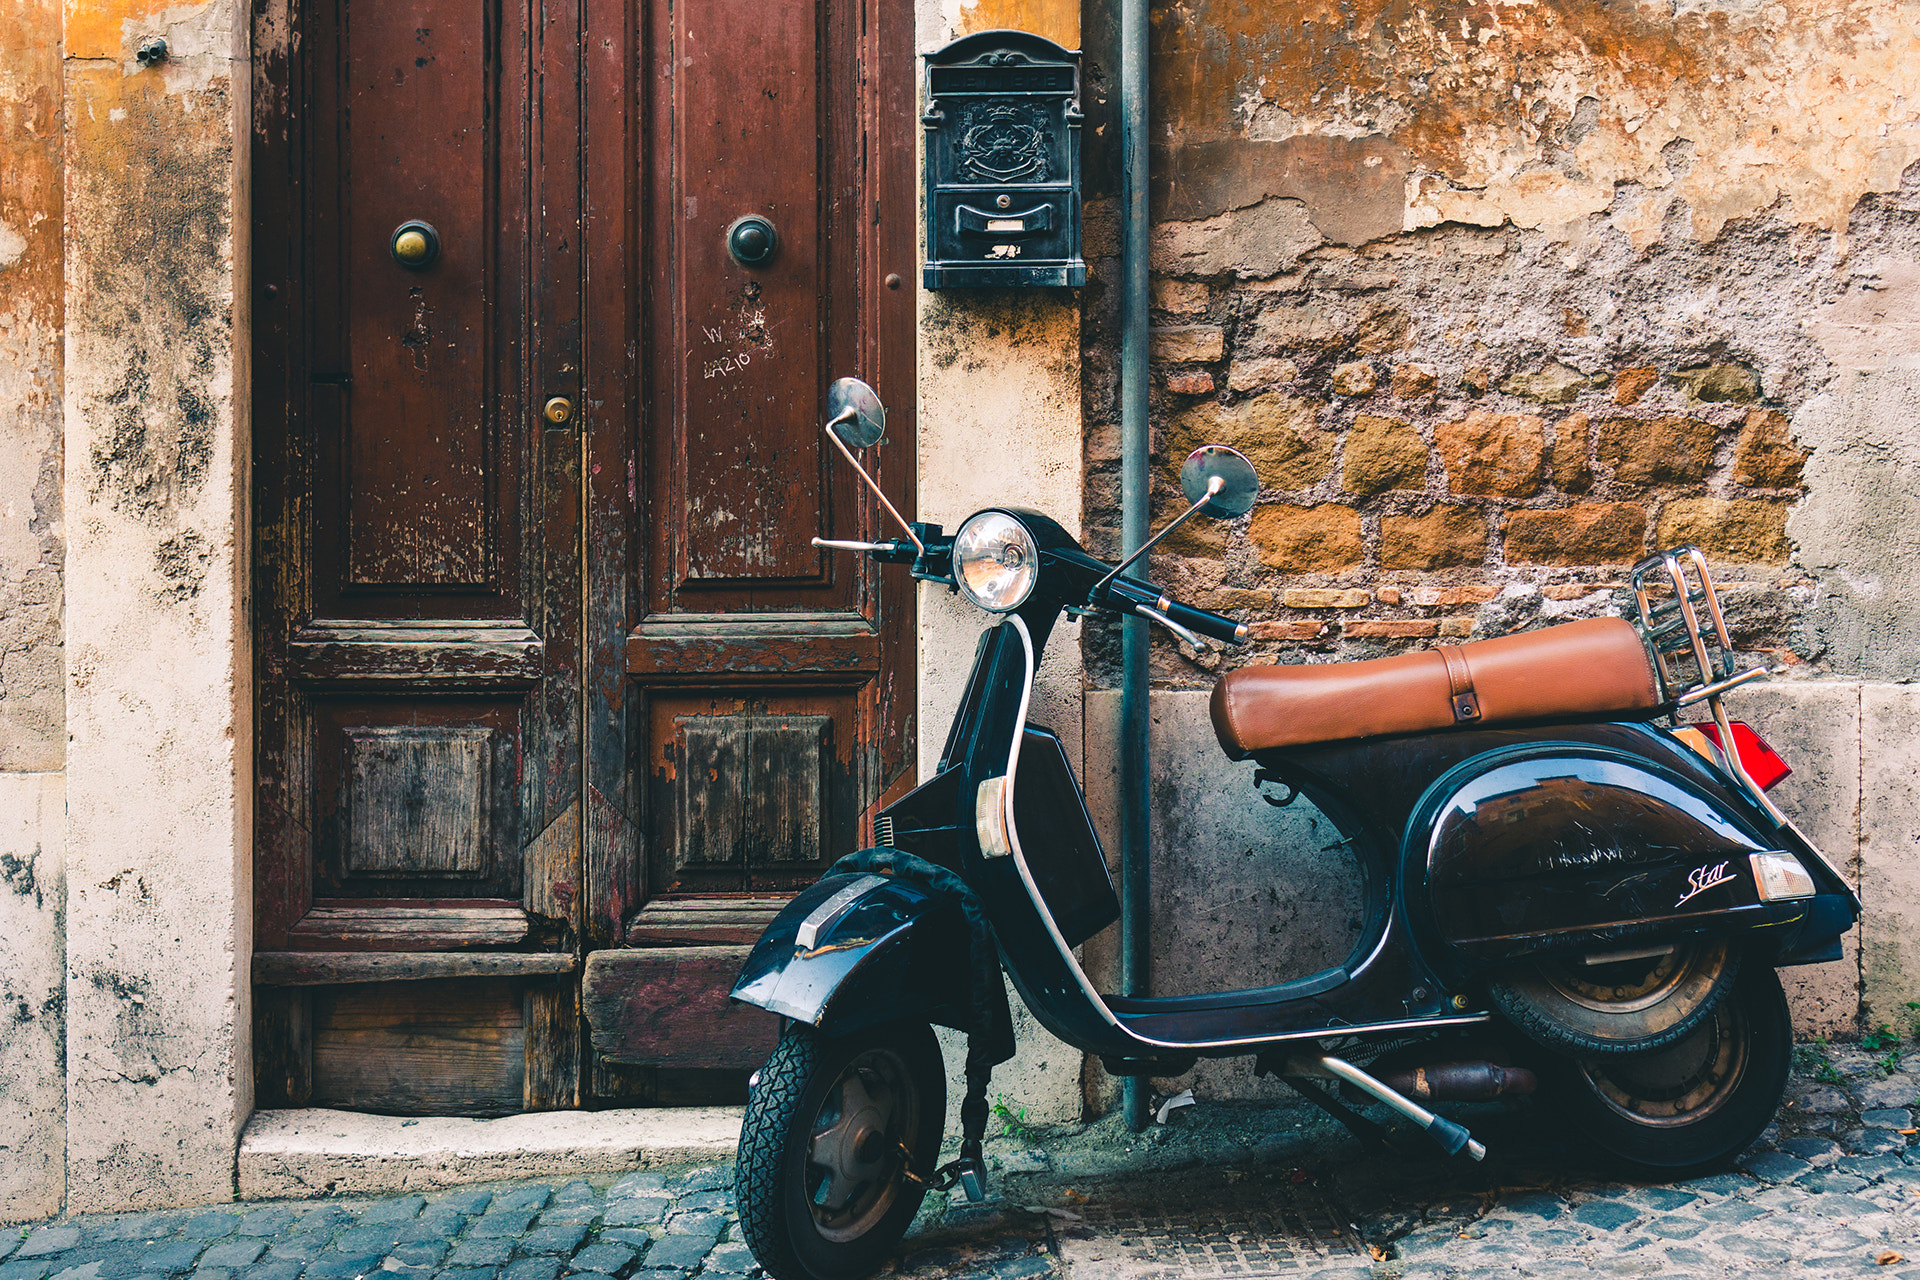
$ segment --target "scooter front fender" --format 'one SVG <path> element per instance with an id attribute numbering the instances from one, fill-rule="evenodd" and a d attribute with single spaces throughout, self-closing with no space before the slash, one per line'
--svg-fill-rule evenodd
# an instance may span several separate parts
<path id="1" fill-rule="evenodd" d="M 732 998 L 810 1024 L 829 1035 L 842 1035 L 887 1022 L 913 1018 L 964 1030 L 972 1024 L 968 932 L 959 904 L 930 888 L 896 877 L 853 873 L 828 875 L 796 897 L 770 923 L 750 953 L 731 993 Z"/>
<path id="2" fill-rule="evenodd" d="M 1808 865 L 1822 892 L 1817 898 L 1770 902 L 1760 897 L 1750 857 L 1776 848 L 1726 802 L 1653 762 L 1600 748 L 1568 743 L 1540 744 L 1470 760 L 1438 781 L 1419 806 L 1404 857 L 1409 914 L 1429 956 L 1457 976 L 1525 955 L 1620 952 L 1695 936 L 1721 936 L 1765 929 L 1780 945 L 1799 941 L 1803 921 L 1826 914 L 1824 899 L 1846 887 L 1824 884 L 1824 866 Z"/>

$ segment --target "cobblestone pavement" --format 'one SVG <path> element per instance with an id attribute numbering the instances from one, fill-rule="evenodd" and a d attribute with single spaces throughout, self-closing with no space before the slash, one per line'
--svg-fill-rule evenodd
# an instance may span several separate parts
<path id="1" fill-rule="evenodd" d="M 1306 1107 L 1190 1108 L 1179 1123 L 1132 1136 L 1111 1119 L 1068 1131 L 999 1133 L 990 1146 L 992 1196 L 983 1204 L 933 1197 L 889 1273 L 912 1280 L 1302 1275 L 1414 1280 L 1421 1277 L 1875 1275 L 1920 1279 L 1920 1147 L 1913 1147 L 1919 1076 L 1857 1048 L 1803 1046 L 1779 1122 L 1728 1171 L 1667 1185 L 1631 1179 L 1548 1126 L 1545 1109 L 1526 1105 L 1457 1109 L 1492 1151 L 1482 1166 L 1425 1153 L 1373 1157 Z M 252 1203 L 164 1213 L 82 1216 L 0 1230 L 0 1280 L 381 1280 L 381 1272 L 440 1280 L 669 1280 L 757 1275 L 732 1209 L 729 1168 L 703 1166 L 551 1183 L 502 1184 L 407 1196 Z"/>

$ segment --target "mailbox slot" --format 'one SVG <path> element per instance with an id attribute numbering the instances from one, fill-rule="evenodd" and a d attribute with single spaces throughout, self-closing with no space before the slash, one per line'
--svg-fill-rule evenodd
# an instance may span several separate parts
<path id="1" fill-rule="evenodd" d="M 967 36 L 926 57 L 926 221 L 928 244 L 922 279 L 927 288 L 1080 286 L 1087 279 L 1080 241 L 1080 159 L 1079 54 L 1029 32 L 991 31 Z"/>

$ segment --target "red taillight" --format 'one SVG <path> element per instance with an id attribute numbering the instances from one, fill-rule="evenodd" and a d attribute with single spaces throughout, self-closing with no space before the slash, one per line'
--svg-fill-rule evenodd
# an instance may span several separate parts
<path id="1" fill-rule="evenodd" d="M 1792 772 L 1791 768 L 1768 746 L 1752 728 L 1743 722 L 1733 721 L 1731 725 L 1733 731 L 1734 747 L 1742 765 L 1753 782 L 1764 790 L 1769 789 Z M 1718 725 L 1711 721 L 1693 726 L 1723 751 Z"/>

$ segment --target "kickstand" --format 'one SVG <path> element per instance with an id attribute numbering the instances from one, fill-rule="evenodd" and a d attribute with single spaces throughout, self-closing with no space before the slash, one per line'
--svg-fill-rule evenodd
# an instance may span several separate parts
<path id="1" fill-rule="evenodd" d="M 1278 1077 L 1308 1101 L 1343 1125 L 1364 1146 L 1372 1147 L 1388 1154 L 1401 1154 L 1401 1149 L 1393 1140 L 1391 1131 L 1361 1115 L 1305 1077 L 1284 1075 Z"/>

